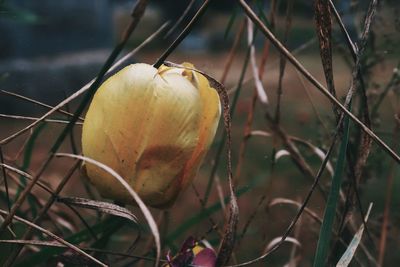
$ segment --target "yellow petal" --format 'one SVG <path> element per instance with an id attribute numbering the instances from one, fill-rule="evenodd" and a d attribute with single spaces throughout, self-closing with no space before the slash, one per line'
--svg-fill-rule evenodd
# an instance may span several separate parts
<path id="1" fill-rule="evenodd" d="M 200 100 L 202 104 L 201 111 L 201 115 L 199 129 L 199 139 L 195 150 L 191 158 L 187 163 L 185 167 L 185 176 L 183 179 L 183 185 L 185 188 L 192 178 L 197 172 L 203 159 L 213 140 L 217 129 L 219 120 L 221 113 L 221 109 L 219 97 L 217 91 L 209 85 L 208 79 L 198 72 L 192 71 L 200 93 Z M 183 65 L 193 69 L 193 65 L 189 63 L 183 63 Z"/>
<path id="2" fill-rule="evenodd" d="M 173 203 L 177 196 L 195 175 L 215 133 L 220 113 L 220 106 L 217 94 L 209 85 L 205 77 L 194 72 L 189 73 L 182 69 L 162 67 L 158 70 L 148 64 L 135 64 L 127 67 L 108 79 L 99 89 L 93 99 L 86 116 L 82 136 L 82 147 L 84 155 L 104 163 L 119 173 L 132 187 L 148 205 L 159 207 L 167 206 Z M 88 177 L 103 196 L 126 203 L 132 203 L 130 196 L 111 176 L 89 163 L 86 168 Z"/>

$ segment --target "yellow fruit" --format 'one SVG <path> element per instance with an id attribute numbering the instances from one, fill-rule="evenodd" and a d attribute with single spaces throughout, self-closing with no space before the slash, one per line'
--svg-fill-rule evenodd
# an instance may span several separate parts
<path id="1" fill-rule="evenodd" d="M 213 140 L 217 128 L 221 110 L 218 94 L 209 84 L 207 79 L 202 75 L 194 71 L 186 69 L 162 66 L 158 70 L 149 64 L 134 64 L 126 67 L 104 82 L 95 95 L 88 110 L 83 127 L 82 138 L 82 147 L 84 156 L 94 159 L 110 167 L 122 176 L 139 195 L 146 204 L 155 207 L 167 207 L 173 204 L 179 193 L 185 189 L 195 176 L 206 153 Z M 133 204 L 133 200 L 126 190 L 111 176 L 94 165 L 88 164 L 86 168 L 87 176 L 103 197 L 108 198 L 128 204 Z M 192 64 L 184 63 L 186 67 L 193 68 Z"/>

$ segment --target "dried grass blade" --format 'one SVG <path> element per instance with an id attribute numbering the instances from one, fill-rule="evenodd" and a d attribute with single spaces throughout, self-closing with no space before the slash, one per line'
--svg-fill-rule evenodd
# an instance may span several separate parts
<path id="1" fill-rule="evenodd" d="M 324 95 L 332 102 L 342 111 L 352 119 L 354 123 L 370 136 L 376 143 L 398 163 L 400 163 L 400 156 L 392 149 L 368 127 L 362 122 L 342 104 L 307 70 L 305 68 L 287 49 L 264 24 L 244 0 L 238 0 L 243 9 L 246 13 L 263 33 L 267 38 L 269 38 L 274 45 L 279 51 L 280 53 L 284 54 L 287 58 L 300 73 L 308 80 Z"/>
<path id="2" fill-rule="evenodd" d="M 237 226 L 239 218 L 239 209 L 237 201 L 233 179 L 232 168 L 231 151 L 232 147 L 231 130 L 231 111 L 229 105 L 229 97 L 226 88 L 220 83 L 212 77 L 204 73 L 202 73 L 209 81 L 211 86 L 216 89 L 221 99 L 223 107 L 223 113 L 224 125 L 226 134 L 227 146 L 227 168 L 228 178 L 230 197 L 228 218 L 225 223 L 224 228 L 225 228 L 224 233 L 219 249 L 216 262 L 216 266 L 220 266 L 224 265 L 228 262 L 233 251 L 236 239 Z"/>
<path id="3" fill-rule="evenodd" d="M 0 144 L 6 144 L 11 141 L 18 136 L 24 133 L 32 128 L 36 126 L 43 121 L 49 116 L 60 109 L 64 106 L 83 94 L 88 90 L 95 80 L 93 79 L 73 94 L 67 98 L 62 101 L 58 104 L 50 109 L 50 110 L 35 121 L 24 128 L 7 137 L 0 141 Z M 119 60 L 110 68 L 107 74 L 111 72 L 121 65 L 125 62 L 150 42 L 166 28 L 169 22 L 162 24 L 159 30 L 152 34 L 137 47 Z"/>
<path id="4" fill-rule="evenodd" d="M 37 173 L 32 180 L 24 189 L 16 201 L 9 213 L 0 227 L 0 232 L 4 230 L 11 222 L 13 217 L 26 199 L 32 189 L 46 169 L 52 160 L 54 155 L 58 150 L 65 138 L 73 128 L 79 117 L 100 85 L 105 75 L 125 45 L 134 29 L 135 29 L 145 11 L 147 4 L 147 0 L 140 0 L 135 3 L 135 6 L 131 15 L 132 17 L 131 21 L 123 35 L 119 43 L 115 46 L 113 50 L 102 67 L 94 83 L 89 87 L 88 92 L 84 97 L 80 103 L 69 123 L 67 124 L 59 135 L 51 148 L 47 157 L 43 162 Z M 15 133 L 0 142 L 0 146 L 5 142 L 9 142 L 19 134 Z M 26 127 L 18 133 L 20 133 L 29 129 Z M 39 123 L 39 121 L 35 121 L 34 123 Z"/>
<path id="5" fill-rule="evenodd" d="M 28 225 L 29 226 L 38 230 L 54 239 L 62 244 L 63 244 L 77 253 L 91 260 L 97 264 L 101 266 L 102 266 L 106 267 L 107 265 L 103 263 L 74 245 L 68 242 L 62 238 L 43 228 L 33 223 L 18 216 L 14 215 L 13 218 L 16 220 Z M 0 213 L 4 215 L 8 215 L 8 212 L 4 211 L 5 210 L 0 209 Z"/>
<path id="6" fill-rule="evenodd" d="M 274 161 L 277 162 L 279 158 L 280 159 L 282 157 L 286 156 L 290 156 L 291 155 L 289 151 L 284 149 L 280 150 L 275 153 Z"/>
<path id="7" fill-rule="evenodd" d="M 279 237 L 277 237 L 270 241 L 269 243 L 265 248 L 263 253 L 265 253 L 282 241 L 282 236 Z M 285 240 L 285 242 L 288 242 L 300 247 L 301 247 L 301 243 L 296 239 L 292 237 L 286 237 Z"/>
<path id="8" fill-rule="evenodd" d="M 302 205 L 303 204 L 299 202 L 291 199 L 283 198 L 273 198 L 268 205 L 268 207 L 272 207 L 276 205 L 278 205 L 287 204 L 297 206 L 299 209 Z M 320 224 L 322 223 L 322 219 L 319 217 L 317 213 L 306 207 L 304 209 L 305 214 L 306 213 L 312 218 Z"/>
<path id="9" fill-rule="evenodd" d="M 20 244 L 38 246 L 53 247 L 62 248 L 66 248 L 68 247 L 56 241 L 52 241 L 32 240 L 20 240 L 16 239 L 10 240 L 6 240 L 2 239 L 4 240 L 0 240 L 0 243 L 16 244 Z M 95 252 L 99 253 L 112 255 L 125 257 L 141 259 L 151 261 L 155 261 L 155 259 L 153 258 L 145 257 L 141 256 L 133 255 L 126 253 L 116 252 L 112 251 L 93 248 L 80 247 L 80 249 L 90 252 Z"/>
<path id="10" fill-rule="evenodd" d="M 334 84 L 333 76 L 332 55 L 332 47 L 331 36 L 332 30 L 331 9 L 329 5 L 329 0 L 316 0 L 314 6 L 315 15 L 315 19 L 320 50 L 320 57 L 322 61 L 323 68 L 326 81 L 329 92 L 336 98 L 336 92 Z M 334 112 L 337 119 L 338 117 L 338 112 L 336 106 L 333 106 Z"/>
<path id="11" fill-rule="evenodd" d="M 62 198 L 57 198 L 57 201 L 63 203 L 70 205 L 91 209 L 112 215 L 125 218 L 135 223 L 138 222 L 137 218 L 132 212 L 125 208 L 115 204 L 107 202 L 88 199 L 76 197 L 64 197 Z"/>
<path id="12" fill-rule="evenodd" d="M 318 156 L 323 162 L 326 156 L 326 152 L 325 152 L 320 148 L 307 141 L 297 137 L 291 137 L 293 140 L 306 146 L 317 156 Z M 333 176 L 334 172 L 333 167 L 330 161 L 328 161 L 326 165 L 326 168 L 330 175 Z"/>
<path id="13" fill-rule="evenodd" d="M 188 14 L 191 9 L 196 1 L 197 0 L 191 0 L 190 2 L 182 14 L 172 27 L 170 28 L 166 34 L 165 33 L 164 39 L 168 38 L 176 29 L 180 25 L 183 20 Z"/>
<path id="14" fill-rule="evenodd" d="M 6 196 L 7 204 L 8 211 L 10 211 L 11 207 L 9 191 L 8 182 L 7 174 L 4 166 L 2 166 L 2 167 L 3 183 L 4 183 Z M 2 165 L 4 165 L 5 164 L 2 147 L 0 145 L 0 160 Z"/>
<path id="15" fill-rule="evenodd" d="M 1 119 L 2 118 L 6 118 L 20 120 L 36 121 L 40 119 L 36 117 L 23 116 L 13 115 L 4 114 L 0 114 Z M 70 122 L 65 120 L 51 119 L 45 119 L 42 121 L 52 123 L 67 124 Z M 76 125 L 82 125 L 82 122 L 76 122 Z"/>
<path id="16" fill-rule="evenodd" d="M 207 9 L 211 1 L 212 0 L 205 0 L 201 6 L 191 20 L 182 31 L 179 35 L 173 42 L 156 61 L 153 66 L 158 69 L 164 62 L 168 57 L 178 46 L 185 38 L 190 32 L 198 20 L 200 19 Z"/>
<path id="17" fill-rule="evenodd" d="M 283 92 L 283 79 L 285 74 L 286 66 L 286 58 L 285 56 L 281 54 L 280 56 L 279 63 L 279 72 L 277 92 L 276 102 L 275 115 L 275 120 L 277 124 L 279 124 L 281 119 L 281 108 Z M 288 40 L 289 33 L 291 28 L 292 18 L 292 13 L 294 2 L 294 0 L 289 0 L 287 6 L 285 20 L 286 20 L 283 40 L 283 44 L 286 45 Z M 275 13 L 275 9 L 271 11 L 271 18 L 276 16 L 272 14 Z M 276 148 L 273 148 L 272 153 L 273 155 L 274 153 Z M 273 166 L 272 164 L 272 170 L 273 168 L 274 164 Z"/>
<path id="18" fill-rule="evenodd" d="M 224 234 L 219 249 L 216 262 L 216 266 L 221 266 L 226 264 L 229 260 L 234 248 L 236 236 L 237 226 L 239 218 L 239 209 L 234 185 L 232 172 L 231 149 L 232 145 L 231 134 L 231 119 L 229 103 L 229 97 L 226 88 L 214 78 L 204 72 L 191 68 L 185 67 L 168 61 L 164 62 L 167 66 L 171 66 L 195 71 L 205 76 L 208 80 L 212 88 L 216 89 L 220 97 L 223 108 L 223 117 L 227 143 L 227 168 L 229 188 L 230 196 L 228 216 L 224 226 Z"/>
<path id="19" fill-rule="evenodd" d="M 354 236 L 351 242 L 337 264 L 336 267 L 347 267 L 350 263 L 353 258 L 358 247 L 361 241 L 362 236 L 364 231 L 365 225 L 363 222 L 357 232 Z M 364 221 L 365 223 L 368 219 L 369 215 L 372 208 L 372 203 L 370 203 L 367 213 L 365 216 Z"/>
<path id="20" fill-rule="evenodd" d="M 47 104 L 43 103 L 39 101 L 22 95 L 4 90 L 0 90 L 1 93 L 18 98 L 34 104 L 50 109 L 54 108 L 53 107 Z M 56 111 L 64 115 L 71 116 L 72 118 L 73 114 L 67 111 L 61 110 L 62 109 L 57 109 Z M 84 119 L 80 117 L 81 118 L 79 118 L 82 122 Z"/>
<path id="21" fill-rule="evenodd" d="M 90 158 L 82 156 L 65 153 L 58 153 L 54 156 L 61 157 L 68 157 L 82 160 L 88 163 L 93 164 L 105 171 L 118 180 L 121 184 L 126 189 L 136 202 L 143 213 L 148 223 L 155 240 L 156 247 L 157 253 L 156 262 L 155 266 L 158 266 L 159 262 L 160 262 L 161 248 L 160 236 L 157 225 L 152 215 L 147 207 L 144 203 L 139 196 L 121 176 L 112 169 L 104 164 Z"/>
<path id="22" fill-rule="evenodd" d="M 239 27 L 239 30 L 236 32 L 234 40 L 226 60 L 223 70 L 223 72 L 220 79 L 221 83 L 225 83 L 225 81 L 231 68 L 234 58 L 238 50 L 242 34 L 243 34 L 246 21 L 247 20 L 243 19 Z"/>
<path id="23" fill-rule="evenodd" d="M 253 79 L 254 79 L 255 87 L 257 91 L 258 98 L 262 104 L 267 105 L 268 105 L 268 97 L 266 93 L 259 75 L 259 70 L 257 66 L 256 59 L 256 54 L 254 42 L 254 29 L 252 21 L 248 18 L 247 21 L 247 30 L 248 34 L 247 38 L 248 40 L 248 44 L 250 48 L 250 63 L 252 71 Z"/>

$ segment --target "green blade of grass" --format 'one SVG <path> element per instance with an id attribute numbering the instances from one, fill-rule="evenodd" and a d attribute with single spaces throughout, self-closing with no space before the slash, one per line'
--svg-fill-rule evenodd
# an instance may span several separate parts
<path id="1" fill-rule="evenodd" d="M 22 235 L 25 230 L 26 232 L 26 225 L 23 224 L 18 222 L 16 222 L 12 225 L 12 229 L 13 233 L 11 231 L 7 230 L 0 234 L 0 239 L 5 240 L 9 240 L 16 239 Z M 14 244 L 12 244 L 0 243 L 0 266 L 4 266 L 4 264 L 6 261 L 8 257 L 12 252 L 14 248 Z M 1 216 L 0 221 L 3 219 Z M 15 237 L 14 235 L 15 232 Z"/>
<path id="2" fill-rule="evenodd" d="M 201 221 L 205 219 L 210 215 L 220 210 L 222 205 L 218 202 L 199 213 L 189 218 L 179 226 L 166 238 L 166 242 L 173 248 L 173 241 L 183 234 L 193 226 L 198 224 Z M 17 267 L 34 266 L 42 264 L 55 255 L 58 255 L 67 249 L 61 248 L 48 247 L 50 248 L 45 248 L 38 252 L 26 258 L 15 266 Z M 114 229 L 117 227 L 121 227 L 121 219 L 116 217 L 111 217 L 91 227 L 92 232 L 96 234 L 103 233 L 105 229 Z M 73 244 L 77 244 L 89 241 L 92 237 L 89 230 L 85 229 L 64 239 Z M 248 192 L 259 184 L 266 177 L 262 176 L 258 176 L 248 183 L 249 184 L 239 189 L 237 192 L 238 197 Z M 225 197 L 225 203 L 229 203 L 229 197 Z M 145 232 L 149 231 L 146 229 L 141 229 Z"/>
<path id="3" fill-rule="evenodd" d="M 218 200 L 217 202 L 198 213 L 189 218 L 181 224 L 173 231 L 166 236 L 166 243 L 173 248 L 173 241 L 177 239 L 180 236 L 184 235 L 186 231 L 188 231 L 192 226 L 197 225 L 203 220 L 212 214 L 218 211 L 222 208 L 221 204 Z M 238 198 L 252 189 L 256 187 L 259 183 L 265 179 L 265 177 L 260 175 L 251 180 L 247 185 L 242 187 L 238 189 L 236 193 Z M 229 201 L 229 197 L 225 197 L 224 202 L 226 205 Z"/>
<path id="4" fill-rule="evenodd" d="M 35 145 L 41 132 L 46 128 L 47 124 L 47 123 L 43 122 L 45 123 L 40 123 L 38 127 L 34 129 L 34 130 L 26 145 L 23 158 L 23 163 L 21 167 L 21 170 L 26 172 L 29 168 L 34 152 Z M 28 194 L 28 197 L 27 197 L 31 212 L 33 217 L 36 217 L 37 213 L 37 208 L 36 203 L 32 196 Z M 14 202 L 18 199 L 20 194 L 27 183 L 26 178 L 20 175 L 20 179 L 21 187 L 19 186 L 17 187 L 17 191 Z"/>
<path id="5" fill-rule="evenodd" d="M 49 247 L 44 249 L 27 257 L 16 265 L 14 266 L 18 267 L 33 266 L 42 265 L 49 259 L 53 256 L 62 254 L 67 248 L 61 248 Z M 117 217 L 111 217 L 91 227 L 92 232 L 96 234 L 102 233 L 106 229 L 110 228 L 112 229 L 116 227 L 116 225 L 120 226 L 121 220 Z M 88 229 L 86 229 L 74 234 L 64 240 L 76 245 L 88 241 L 93 237 Z"/>
<path id="6" fill-rule="evenodd" d="M 320 230 L 316 253 L 313 266 L 318 267 L 325 266 L 325 262 L 326 260 L 332 233 L 332 229 L 335 217 L 337 204 L 339 200 L 339 194 L 343 176 L 344 168 L 346 160 L 346 155 L 348 142 L 349 132 L 349 118 L 347 115 L 344 119 L 343 136 L 339 152 L 338 159 L 336 163 L 334 175 L 332 179 L 332 183 L 330 191 L 328 197 L 323 219 L 323 222 Z"/>
<path id="7" fill-rule="evenodd" d="M 91 246 L 92 248 L 103 249 L 107 248 L 107 246 L 110 242 L 111 239 L 114 234 L 129 222 L 129 221 L 123 218 L 117 218 L 115 223 L 113 223 L 112 227 L 108 227 L 102 231 L 100 238 L 94 242 Z M 99 253 L 94 254 L 94 256 L 98 259 L 103 261 L 107 261 L 107 255 Z"/>
<path id="8" fill-rule="evenodd" d="M 264 11 L 264 1 L 257 1 L 255 2 L 258 13 L 261 19 L 268 28 L 274 28 L 270 26 L 272 25 L 271 24 L 269 20 L 265 14 Z"/>
<path id="9" fill-rule="evenodd" d="M 238 10 L 237 6 L 233 11 L 230 17 L 224 33 L 224 39 L 225 41 L 228 36 L 236 19 L 238 11 Z"/>

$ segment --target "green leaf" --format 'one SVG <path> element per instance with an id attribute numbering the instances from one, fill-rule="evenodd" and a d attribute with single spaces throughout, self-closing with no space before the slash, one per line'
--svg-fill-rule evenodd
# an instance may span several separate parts
<path id="1" fill-rule="evenodd" d="M 0 243 L 0 252 L 1 250 L 0 257 L 0 266 L 4 266 L 8 256 L 9 255 L 11 254 L 13 250 L 15 245 L 14 244 L 4 243 Z M 8 240 L 13 239 L 13 238 L 10 232 L 6 231 L 4 231 L 3 234 L 0 235 L 0 239 L 4 240 Z"/>
<path id="2" fill-rule="evenodd" d="M 173 248 L 173 241 L 179 237 L 183 235 L 193 226 L 198 224 L 212 214 L 222 209 L 221 204 L 219 201 L 215 203 L 207 208 L 202 210 L 202 211 L 189 218 L 180 225 L 172 232 L 166 237 L 166 242 Z M 250 181 L 248 185 L 240 188 L 237 190 L 236 194 L 238 198 L 244 194 L 248 192 L 259 184 L 259 182 L 266 178 L 262 176 L 259 176 Z M 224 203 L 227 204 L 230 198 L 228 196 L 224 198 Z"/>
<path id="3" fill-rule="evenodd" d="M 238 8 L 235 8 L 232 13 L 230 17 L 224 33 L 224 39 L 226 39 L 230 32 L 237 16 L 238 10 Z"/>
<path id="4" fill-rule="evenodd" d="M 256 1 L 256 5 L 258 13 L 259 16 L 265 25 L 273 31 L 272 26 L 271 28 L 271 24 L 268 19 L 264 13 L 263 9 L 264 9 L 263 3 L 265 2 L 263 1 Z"/>
<path id="5" fill-rule="evenodd" d="M 12 225 L 12 228 L 8 228 L 0 234 L 0 239 L 2 240 L 6 240 L 18 238 L 27 230 L 26 225 L 23 224 L 18 222 L 14 222 Z M 15 244 L 4 243 L 0 243 L 0 266 L 4 266 L 3 265 L 14 248 Z M 2 219 L 4 218 L 0 218 L 1 223 L 3 221 Z M 11 231 L 10 233 L 10 229 L 14 232 L 12 233 Z M 16 237 L 12 234 L 15 233 Z"/>
<path id="6" fill-rule="evenodd" d="M 25 258 L 15 266 L 20 267 L 42 265 L 49 259 L 54 255 L 58 255 L 62 253 L 67 249 L 63 248 L 58 248 L 50 247 L 44 249 Z M 92 233 L 99 234 L 105 231 L 105 229 L 115 229 L 116 225 L 120 225 L 121 218 L 115 217 L 109 217 L 103 221 L 91 227 Z M 83 230 L 65 239 L 69 242 L 76 245 L 81 243 L 86 242 L 92 239 L 92 235 L 88 229 Z"/>
<path id="7" fill-rule="evenodd" d="M 46 128 L 47 124 L 44 122 L 45 123 L 40 123 L 34 130 L 27 143 L 26 146 L 24 153 L 23 162 L 21 169 L 22 171 L 26 172 L 29 168 L 32 158 L 34 151 L 35 144 L 41 132 Z M 37 209 L 35 201 L 31 195 L 28 195 L 28 201 L 33 217 L 36 217 L 37 213 Z M 15 198 L 16 201 L 18 199 L 21 192 L 26 185 L 27 183 L 26 177 L 20 176 L 20 182 L 22 186 L 17 188 L 17 192 Z"/>
<path id="8" fill-rule="evenodd" d="M 325 262 L 326 260 L 332 233 L 332 229 L 335 217 L 337 204 L 339 200 L 339 194 L 343 176 L 346 159 L 346 155 L 349 135 L 349 117 L 345 116 L 344 120 L 343 135 L 342 141 L 340 147 L 338 158 L 336 163 L 334 175 L 332 179 L 332 183 L 330 191 L 328 197 L 323 219 L 323 222 L 320 230 L 316 253 L 313 266 L 316 267 L 325 266 Z"/>

